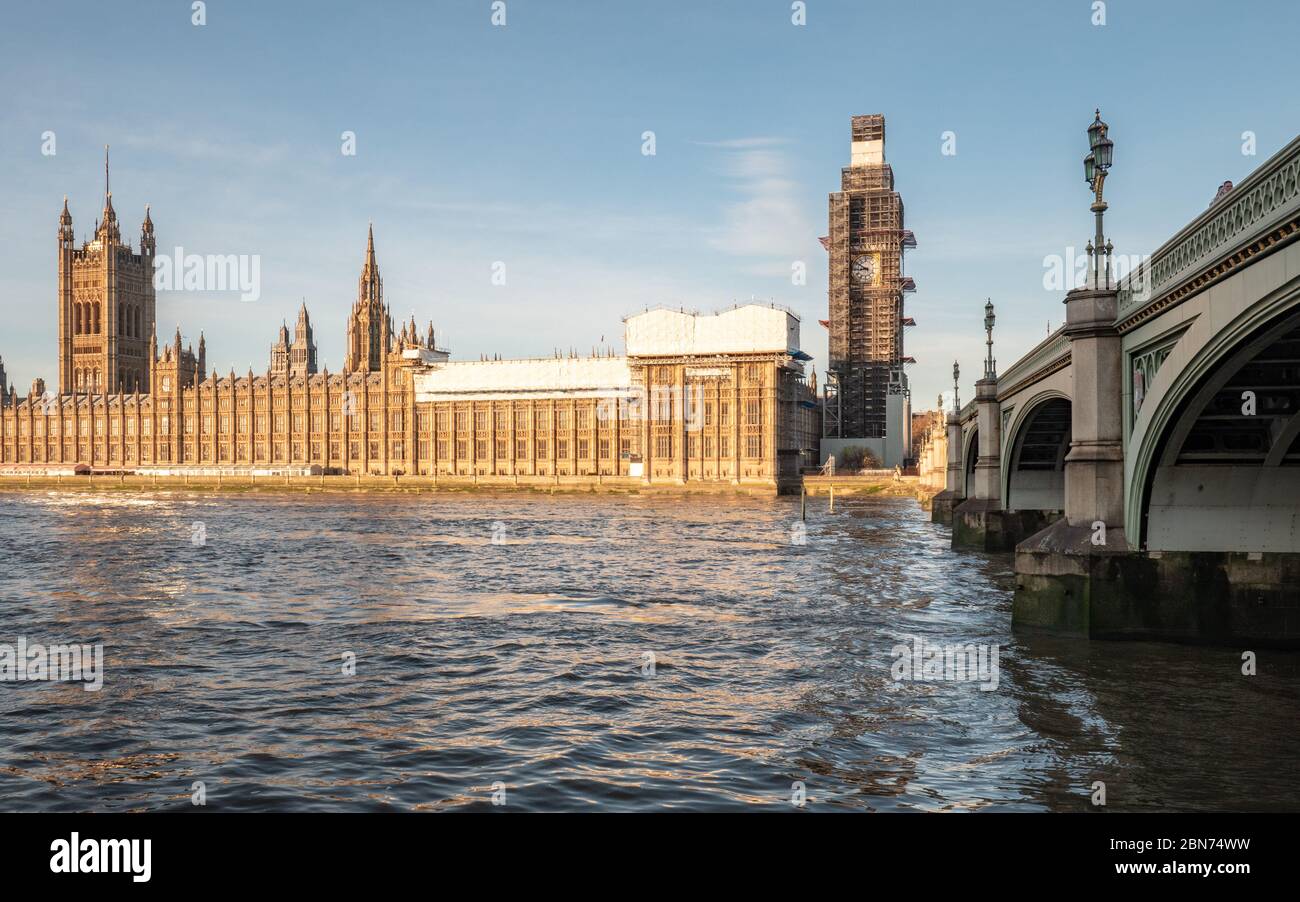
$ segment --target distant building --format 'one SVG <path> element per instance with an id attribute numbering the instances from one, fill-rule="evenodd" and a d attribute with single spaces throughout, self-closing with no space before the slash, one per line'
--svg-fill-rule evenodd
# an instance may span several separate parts
<path id="1" fill-rule="evenodd" d="M 821 425 L 815 390 L 806 383 L 797 316 L 777 307 L 750 304 L 712 315 L 654 309 L 625 319 L 627 355 L 462 362 L 437 347 L 432 323 L 421 337 L 413 319 L 396 330 L 386 304 L 371 227 L 357 293 L 347 324 L 344 372 L 317 372 L 315 338 L 304 301 L 292 337 L 282 325 L 265 375 L 207 372 L 207 342 L 184 347 L 180 330 L 160 349 L 157 339 L 153 280 L 154 227 L 146 208 L 139 253 L 121 240 L 106 183 L 104 214 L 93 240 L 74 250 L 67 200 L 58 223 L 60 391 L 46 393 L 40 380 L 24 399 L 0 376 L 0 470 L 105 472 L 300 473 L 460 476 L 499 480 L 622 477 L 663 484 L 702 482 L 775 488 L 815 461 Z"/>
<path id="2" fill-rule="evenodd" d="M 104 207 L 92 238 L 75 248 L 72 219 L 65 197 L 58 230 L 58 320 L 59 392 L 129 392 L 150 390 L 153 361 L 148 346 L 155 333 L 154 259 L 155 247 L 154 228 L 147 206 L 141 228 L 139 253 L 123 242 L 108 182 L 108 164 L 106 155 Z"/>
<path id="3" fill-rule="evenodd" d="M 770 485 L 797 476 L 800 467 L 814 465 L 820 422 L 814 393 L 804 381 L 798 317 L 783 309 L 750 303 L 712 316 L 658 308 L 625 318 L 626 356 L 549 358 L 436 363 L 414 376 L 417 403 L 430 405 L 437 445 L 427 453 L 443 472 L 460 475 L 638 476 L 660 483 L 710 482 Z"/>
<path id="4" fill-rule="evenodd" d="M 313 336 L 309 315 L 304 301 L 299 310 L 293 341 L 290 343 L 287 325 L 282 324 L 278 340 L 272 348 L 271 355 L 270 372 L 272 376 L 285 376 L 298 377 L 317 374 L 317 351 Z"/>
<path id="5" fill-rule="evenodd" d="M 903 249 L 916 246 L 914 236 L 904 228 L 904 206 L 894 186 L 893 170 L 885 160 L 885 119 L 880 114 L 851 117 L 851 163 L 841 172 L 841 190 L 829 195 L 829 235 L 822 240 L 830 255 L 828 294 L 829 365 L 824 383 L 823 458 L 853 445 L 867 448 L 888 467 L 904 464 L 911 457 L 910 397 L 903 350 L 904 327 L 915 323 L 903 315 L 903 295 L 916 287 L 903 271 Z"/>

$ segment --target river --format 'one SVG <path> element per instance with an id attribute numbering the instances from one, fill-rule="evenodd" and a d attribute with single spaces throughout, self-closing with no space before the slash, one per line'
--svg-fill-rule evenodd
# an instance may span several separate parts
<path id="1" fill-rule="evenodd" d="M 949 533 L 907 498 L 810 499 L 806 527 L 798 524 L 798 499 L 662 495 L 57 493 L 0 493 L 0 643 L 103 643 L 103 689 L 89 692 L 78 682 L 1 682 L 0 809 L 106 811 L 189 809 L 197 797 L 211 810 L 505 810 L 1091 810 L 1101 782 L 1109 810 L 1300 810 L 1293 741 L 1300 718 L 1300 654 L 1259 650 L 1257 675 L 1242 675 L 1242 649 L 1027 638 L 1011 631 L 1012 558 L 950 551 Z M 997 654 L 997 681 L 894 680 L 895 648 L 920 642 L 979 646 Z"/>

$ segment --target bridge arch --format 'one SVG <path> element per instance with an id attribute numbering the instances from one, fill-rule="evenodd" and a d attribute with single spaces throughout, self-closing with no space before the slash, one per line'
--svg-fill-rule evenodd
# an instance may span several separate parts
<path id="1" fill-rule="evenodd" d="M 1064 462 L 1070 446 L 1072 409 L 1070 397 L 1062 391 L 1048 390 L 1036 395 L 1020 407 L 1019 414 L 1010 425 L 1006 451 L 1002 456 L 1002 507 L 1009 510 L 1063 511 L 1065 486 Z"/>
<path id="2" fill-rule="evenodd" d="M 974 426 L 964 438 L 964 444 L 962 461 L 963 471 L 962 498 L 972 498 L 975 486 L 975 469 L 979 451 L 979 429 Z"/>
<path id="3" fill-rule="evenodd" d="M 1211 336 L 1213 316 L 1202 312 L 1179 343 L 1190 350 L 1171 354 L 1151 385 L 1160 395 L 1149 398 L 1134 427 L 1126 529 L 1131 540 L 1150 550 L 1273 552 L 1300 553 L 1300 279 L 1270 298 L 1266 297 Z M 1248 409 L 1246 391 L 1254 394 L 1253 413 Z"/>

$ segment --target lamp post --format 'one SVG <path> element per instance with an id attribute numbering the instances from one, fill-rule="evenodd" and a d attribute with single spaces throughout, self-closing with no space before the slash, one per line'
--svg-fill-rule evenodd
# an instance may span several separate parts
<path id="1" fill-rule="evenodd" d="M 1094 214 L 1096 223 L 1095 240 L 1088 243 L 1087 252 L 1092 259 L 1093 287 L 1100 290 L 1104 273 L 1105 287 L 1109 288 L 1110 274 L 1109 262 L 1113 247 L 1104 237 L 1103 218 L 1107 205 L 1103 198 L 1104 181 L 1113 161 L 1113 143 L 1108 137 L 1108 125 L 1101 120 L 1098 108 L 1094 121 L 1088 128 L 1090 150 L 1084 159 L 1085 179 L 1094 194 L 1094 201 L 1090 208 Z M 1101 259 L 1103 253 L 1106 257 L 1105 264 Z"/>
<path id="2" fill-rule="evenodd" d="M 994 306 L 989 298 L 985 306 L 985 316 L 984 321 L 987 338 L 987 353 L 984 379 L 996 379 L 996 364 L 992 352 L 993 340 L 992 335 L 995 322 Z"/>
<path id="3" fill-rule="evenodd" d="M 958 394 L 959 388 L 959 379 L 960 371 L 958 362 L 955 359 L 953 366 L 954 394 L 954 413 L 960 413 L 960 406 Z"/>

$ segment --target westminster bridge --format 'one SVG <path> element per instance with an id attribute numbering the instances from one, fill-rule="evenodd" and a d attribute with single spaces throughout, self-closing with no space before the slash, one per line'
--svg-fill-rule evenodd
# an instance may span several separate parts
<path id="1" fill-rule="evenodd" d="M 934 519 L 952 523 L 953 547 L 1014 552 L 1017 585 L 1012 617 L 1016 626 L 1093 637 L 1300 645 L 1300 241 L 1300 142 L 1298 137 L 1173 236 L 1142 265 L 1113 285 L 1107 274 L 1066 295 L 1066 324 L 999 375 L 991 351 L 972 403 L 947 415 L 947 484 L 932 506 Z"/>

